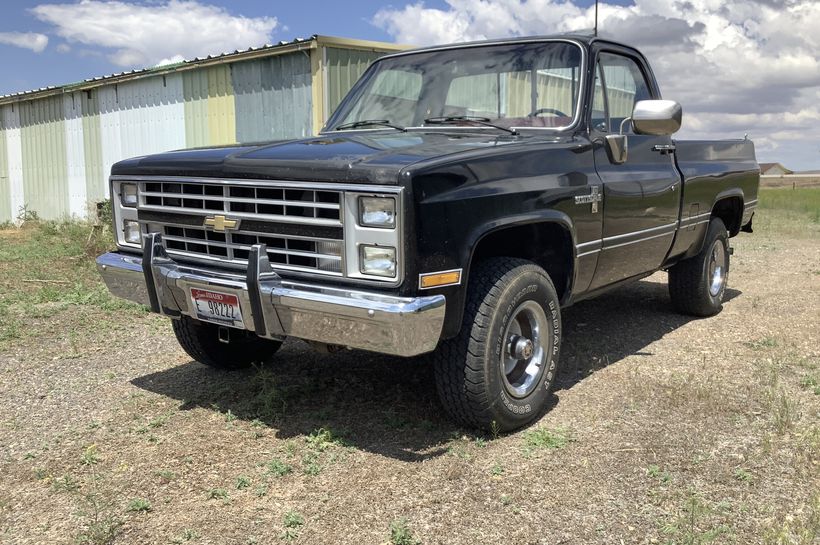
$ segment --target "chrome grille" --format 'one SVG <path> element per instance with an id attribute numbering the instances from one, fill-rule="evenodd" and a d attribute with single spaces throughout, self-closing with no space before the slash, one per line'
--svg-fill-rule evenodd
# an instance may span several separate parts
<path id="1" fill-rule="evenodd" d="M 304 188 L 287 183 L 270 183 L 152 180 L 139 182 L 139 218 L 146 232 L 161 232 L 168 253 L 176 258 L 216 262 L 229 267 L 246 268 L 249 252 L 253 244 L 265 244 L 271 264 L 276 269 L 318 273 L 342 276 L 343 270 L 342 191 Z M 224 220 L 236 220 L 233 229 L 222 230 L 222 226 L 211 224 L 214 228 L 208 227 L 204 221 L 213 222 L 215 217 Z"/>
<path id="2" fill-rule="evenodd" d="M 140 183 L 140 209 L 181 213 L 224 213 L 237 218 L 253 219 L 324 225 L 341 225 L 341 193 L 337 191 L 319 190 L 286 187 L 161 181 Z"/>
<path id="3" fill-rule="evenodd" d="M 241 231 L 226 233 L 218 233 L 201 228 L 148 224 L 148 230 L 162 233 L 166 248 L 169 254 L 223 261 L 246 266 L 250 248 L 254 244 L 266 244 L 269 260 L 274 267 L 295 270 L 319 271 L 340 275 L 342 271 L 342 240 L 335 240 L 275 235 L 276 234 Z"/>

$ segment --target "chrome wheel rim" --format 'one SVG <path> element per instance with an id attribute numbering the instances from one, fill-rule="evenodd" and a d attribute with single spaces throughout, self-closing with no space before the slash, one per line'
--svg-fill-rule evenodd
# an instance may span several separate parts
<path id="1" fill-rule="evenodd" d="M 505 389 L 512 396 L 518 398 L 526 397 L 537 387 L 544 370 L 548 354 L 547 349 L 551 334 L 546 314 L 540 304 L 534 301 L 526 301 L 515 309 L 504 332 L 504 348 L 501 354 L 500 362 Z"/>
<path id="2" fill-rule="evenodd" d="M 721 240 L 716 240 L 711 249 L 708 266 L 708 277 L 710 281 L 709 289 L 710 293 L 713 297 L 718 295 L 723 288 L 726 279 L 727 259 L 725 247 Z"/>

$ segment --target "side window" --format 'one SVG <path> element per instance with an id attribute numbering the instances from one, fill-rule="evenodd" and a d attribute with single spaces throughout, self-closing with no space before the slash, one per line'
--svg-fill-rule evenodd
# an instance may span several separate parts
<path id="1" fill-rule="evenodd" d="M 591 120 L 591 124 L 594 129 L 604 132 L 608 130 L 609 124 L 604 93 L 604 88 L 601 65 L 599 63 L 596 70 Z"/>
<path id="2" fill-rule="evenodd" d="M 636 101 L 651 99 L 649 87 L 643 74 L 636 62 L 628 57 L 610 53 L 600 53 L 599 58 L 599 68 L 602 72 L 606 91 L 606 103 L 608 107 L 609 127 L 610 132 L 617 133 L 623 120 L 631 116 Z"/>

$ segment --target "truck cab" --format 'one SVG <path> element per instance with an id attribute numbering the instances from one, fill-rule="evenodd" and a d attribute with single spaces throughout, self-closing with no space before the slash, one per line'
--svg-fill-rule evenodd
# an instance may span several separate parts
<path id="1" fill-rule="evenodd" d="M 349 347 L 400 356 L 428 355 L 436 369 L 436 384 L 444 409 L 453 419 L 468 426 L 512 430 L 534 420 L 546 406 L 560 361 L 561 308 L 661 270 L 669 271 L 670 298 L 676 310 L 702 317 L 719 311 L 729 275 L 730 237 L 751 229 L 759 179 L 753 144 L 749 140 L 681 141 L 672 138 L 683 122 L 682 106 L 663 97 L 647 60 L 633 47 L 588 36 L 562 35 L 447 45 L 389 55 L 372 64 L 315 138 L 171 152 L 123 161 L 112 167 L 111 185 L 118 250 L 98 257 L 99 271 L 114 294 L 145 304 L 172 319 L 177 340 L 193 359 L 215 367 L 233 368 L 271 359 L 286 337 L 301 338 L 324 348 Z"/>

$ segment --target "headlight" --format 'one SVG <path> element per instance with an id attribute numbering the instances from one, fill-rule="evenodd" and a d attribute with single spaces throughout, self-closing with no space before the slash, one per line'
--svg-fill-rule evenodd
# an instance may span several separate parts
<path id="1" fill-rule="evenodd" d="M 374 197 L 359 197 L 359 224 L 362 226 L 384 228 L 394 228 L 396 223 L 396 202 L 394 198 Z"/>
<path id="2" fill-rule="evenodd" d="M 362 274 L 373 275 L 394 278 L 396 275 L 396 249 L 392 247 L 361 246 L 360 255 L 360 270 Z"/>
<path id="3" fill-rule="evenodd" d="M 123 228 L 124 238 L 125 242 L 132 244 L 141 244 L 141 235 L 142 235 L 139 223 L 136 221 L 128 220 L 123 221 Z"/>
<path id="4" fill-rule="evenodd" d="M 136 207 L 138 203 L 138 192 L 136 184 L 122 184 L 120 187 L 120 194 L 121 202 L 123 206 L 132 207 Z"/>

